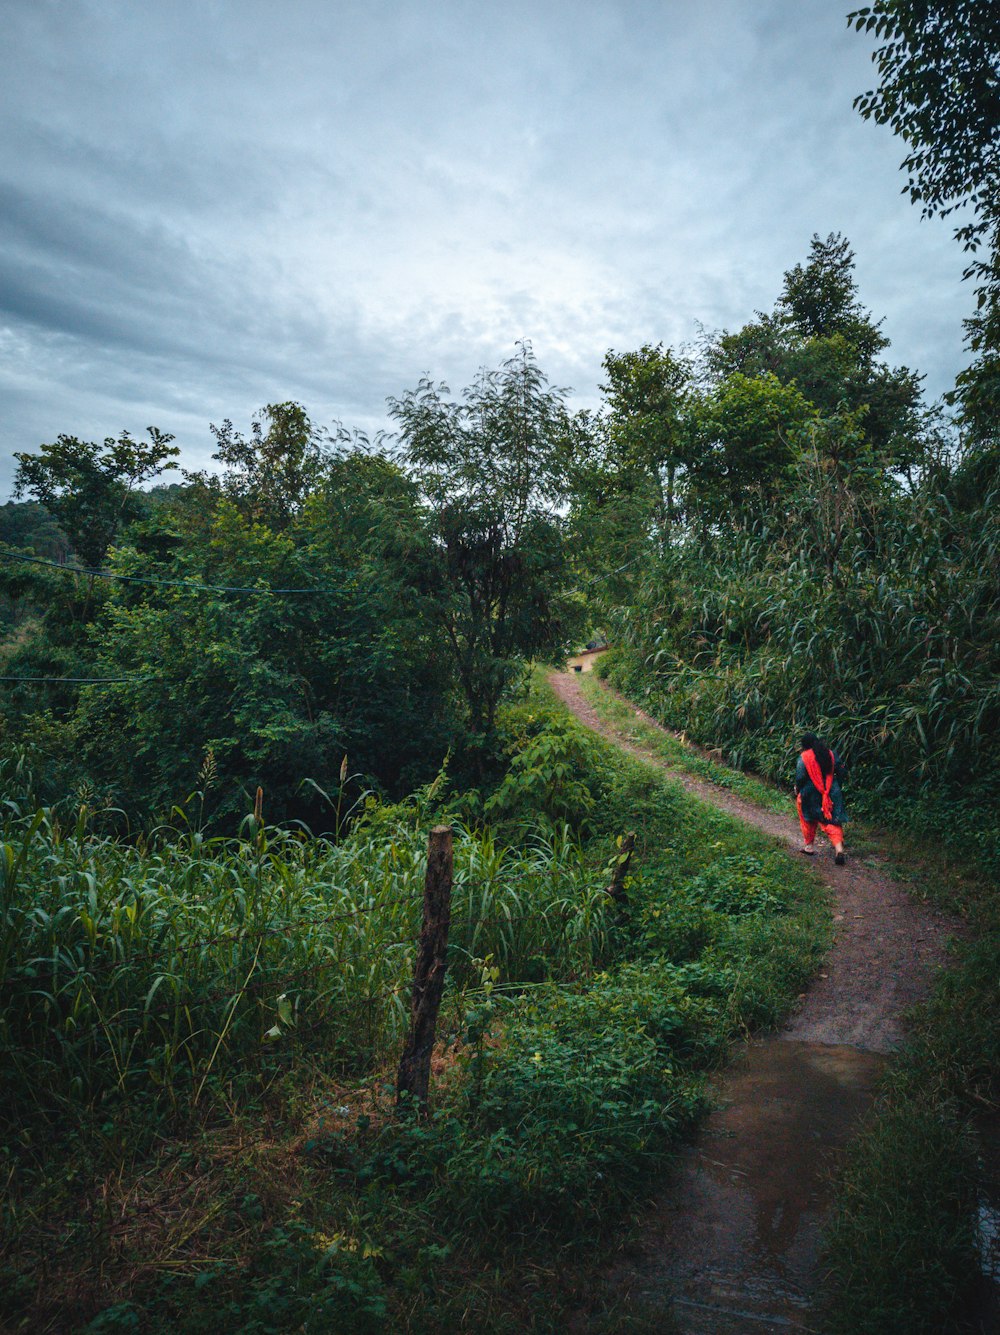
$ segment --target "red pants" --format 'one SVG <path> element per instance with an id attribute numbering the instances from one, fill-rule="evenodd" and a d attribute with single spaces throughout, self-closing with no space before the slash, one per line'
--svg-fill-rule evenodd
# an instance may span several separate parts
<path id="1" fill-rule="evenodd" d="M 801 795 L 797 795 L 796 802 L 803 838 L 806 845 L 811 845 L 814 841 L 817 828 L 821 828 L 834 846 L 843 843 L 843 830 L 840 826 L 820 820 L 811 822 L 806 820 L 802 812 Z"/>

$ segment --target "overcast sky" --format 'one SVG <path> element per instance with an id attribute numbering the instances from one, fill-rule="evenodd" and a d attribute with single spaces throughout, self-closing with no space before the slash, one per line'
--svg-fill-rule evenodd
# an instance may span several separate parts
<path id="1" fill-rule="evenodd" d="M 856 115 L 851 99 L 874 83 L 870 40 L 846 29 L 846 5 L 826 0 L 418 0 L 0 0 L 0 500 L 9 495 L 14 450 L 32 450 L 63 432 L 92 439 L 153 424 L 175 433 L 186 467 L 204 466 L 213 446 L 207 423 L 230 417 L 242 429 L 264 403 L 298 399 L 316 421 L 372 430 L 385 424 L 384 401 L 430 374 L 458 390 L 528 337 L 551 382 L 573 388 L 574 405 L 596 405 L 605 351 L 693 341 L 699 328 L 737 327 L 776 301 L 784 270 L 806 257 L 812 233 L 844 232 L 855 249 L 861 297 L 893 341 L 888 358 L 926 373 L 929 397 L 941 395 L 964 363 L 961 322 L 973 303 L 950 222 L 924 221 L 901 193 L 901 141 Z"/>

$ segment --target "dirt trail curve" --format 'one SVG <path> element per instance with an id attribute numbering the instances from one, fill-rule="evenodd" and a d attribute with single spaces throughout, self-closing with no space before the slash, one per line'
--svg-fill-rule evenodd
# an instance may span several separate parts
<path id="1" fill-rule="evenodd" d="M 851 859 L 841 868 L 820 850 L 810 864 L 835 893 L 835 940 L 824 966 L 781 1034 L 751 1043 L 716 1084 L 720 1107 L 706 1121 L 698 1142 L 683 1153 L 665 1189 L 651 1207 L 641 1249 L 620 1263 L 608 1280 L 612 1291 L 651 1315 L 669 1311 L 683 1335 L 780 1335 L 817 1328 L 811 1313 L 818 1277 L 818 1248 L 831 1162 L 869 1101 L 887 1055 L 902 1039 L 905 1011 L 927 995 L 935 972 L 946 959 L 945 942 L 958 925 L 911 899 L 875 867 Z M 793 807 L 786 818 L 765 811 L 721 788 L 671 768 L 669 773 L 692 794 L 798 849 L 801 841 Z M 641 759 L 668 769 L 664 762 L 602 721 L 582 694 L 578 675 L 558 672 L 549 678 L 553 687 L 582 723 Z M 636 709 L 637 716 L 656 727 L 655 721 Z"/>

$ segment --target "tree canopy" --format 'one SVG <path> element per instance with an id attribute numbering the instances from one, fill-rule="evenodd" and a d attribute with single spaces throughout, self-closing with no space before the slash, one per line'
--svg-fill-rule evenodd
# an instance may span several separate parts
<path id="1" fill-rule="evenodd" d="M 966 333 L 977 362 L 958 378 L 958 392 L 968 421 L 982 438 L 995 442 L 1000 405 L 1000 8 L 991 0 L 878 0 L 847 16 L 856 29 L 874 33 L 882 43 L 872 55 L 882 80 L 877 88 L 860 95 L 854 103 L 863 116 L 890 126 L 908 146 L 901 166 L 907 174 L 906 191 L 926 216 L 965 210 L 967 219 L 956 230 L 956 238 L 974 255 L 964 276 L 975 280 L 978 312 L 966 322 Z"/>
<path id="2" fill-rule="evenodd" d="M 550 387 L 528 344 L 495 371 L 483 370 L 459 401 L 448 398 L 448 387 L 427 382 L 388 404 L 399 429 L 404 459 L 427 507 L 427 543 L 414 573 L 451 651 L 474 735 L 490 737 L 500 699 L 531 658 L 556 658 L 568 650 L 578 612 L 566 588 L 571 576 L 567 527 L 560 508 L 567 494 L 570 465 L 581 424 L 565 407 L 565 391 Z"/>
<path id="3" fill-rule="evenodd" d="M 14 452 L 18 461 L 14 489 L 15 496 L 29 495 L 44 506 L 66 534 L 78 558 L 89 568 L 99 567 L 121 527 L 137 515 L 136 491 L 143 483 L 176 466 L 171 461 L 180 451 L 170 443 L 174 437 L 150 426 L 148 442 L 133 440 L 127 431 L 117 438 L 109 437 L 99 444 L 61 433 L 54 443 L 42 445 L 38 454 Z"/>

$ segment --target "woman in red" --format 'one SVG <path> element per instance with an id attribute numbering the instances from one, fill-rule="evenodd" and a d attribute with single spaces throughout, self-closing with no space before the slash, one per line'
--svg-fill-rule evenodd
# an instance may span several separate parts
<path id="1" fill-rule="evenodd" d="M 836 865 L 845 865 L 843 827 L 848 819 L 840 780 L 846 778 L 846 772 L 831 750 L 813 733 L 805 733 L 801 742 L 802 751 L 796 767 L 795 788 L 797 806 L 804 843 L 801 851 L 807 855 L 815 855 L 814 843 L 817 827 L 821 827 L 834 846 Z"/>

